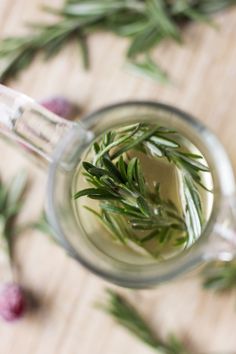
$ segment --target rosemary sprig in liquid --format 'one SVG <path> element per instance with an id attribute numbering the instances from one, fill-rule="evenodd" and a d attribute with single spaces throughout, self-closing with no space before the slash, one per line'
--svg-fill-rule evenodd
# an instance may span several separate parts
<path id="1" fill-rule="evenodd" d="M 178 141 L 176 132 L 156 125 L 141 123 L 127 126 L 106 133 L 101 140 L 93 144 L 93 161 L 83 161 L 84 175 L 90 187 L 79 191 L 74 195 L 75 199 L 83 197 L 99 200 L 99 211 L 87 207 L 102 223 L 113 237 L 118 241 L 124 244 L 132 242 L 145 249 L 153 240 L 159 243 L 158 252 L 155 248 L 150 252 L 154 256 L 160 256 L 160 249 L 169 243 L 176 246 L 185 247 L 191 244 L 200 236 L 204 220 L 199 188 L 205 188 L 201 180 L 201 173 L 210 171 L 200 160 L 202 156 L 183 151 L 183 148 Z M 152 189 L 146 181 L 142 170 L 142 166 L 139 158 L 130 156 L 131 151 L 137 151 L 141 154 L 151 156 L 156 159 L 164 159 L 169 163 L 174 165 L 178 171 L 182 186 L 183 202 L 182 211 L 170 200 L 163 199 L 160 192 L 161 187 L 157 182 Z"/>

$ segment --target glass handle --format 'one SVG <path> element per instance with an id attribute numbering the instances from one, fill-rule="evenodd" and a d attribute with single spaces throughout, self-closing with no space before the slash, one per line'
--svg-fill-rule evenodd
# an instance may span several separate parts
<path id="1" fill-rule="evenodd" d="M 80 128 L 82 138 L 86 136 L 86 132 L 80 124 L 63 119 L 52 113 L 27 96 L 19 93 L 0 84 L 0 132 L 15 142 L 20 143 L 21 147 L 25 149 L 31 154 L 35 154 L 49 161 L 52 159 L 52 153 L 61 139 L 68 131 L 74 127 Z"/>
<path id="2" fill-rule="evenodd" d="M 236 257 L 236 194 L 224 200 L 221 206 L 219 215 L 213 229 L 212 236 L 211 234 L 209 242 L 204 252 L 204 258 L 208 260 L 212 260 L 216 259 L 224 261 L 230 261 Z"/>

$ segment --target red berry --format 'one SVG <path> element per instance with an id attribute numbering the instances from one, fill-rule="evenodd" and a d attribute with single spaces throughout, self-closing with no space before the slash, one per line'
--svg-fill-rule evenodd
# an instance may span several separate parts
<path id="1" fill-rule="evenodd" d="M 48 99 L 42 100 L 40 103 L 41 105 L 50 111 L 62 117 L 67 119 L 71 119 L 75 118 L 76 113 L 78 113 L 78 108 L 75 104 L 60 96 L 56 96 Z"/>
<path id="2" fill-rule="evenodd" d="M 25 311 L 26 306 L 24 293 L 22 289 L 18 284 L 14 283 L 8 283 L 3 285 L 2 285 L 0 289 L 0 316 L 5 320 L 9 322 L 15 321 L 16 320 L 22 317 Z"/>

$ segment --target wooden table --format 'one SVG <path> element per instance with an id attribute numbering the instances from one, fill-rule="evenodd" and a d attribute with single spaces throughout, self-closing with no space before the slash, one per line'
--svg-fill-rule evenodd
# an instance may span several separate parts
<path id="1" fill-rule="evenodd" d="M 162 45 L 156 53 L 156 58 L 168 69 L 176 85 L 166 87 L 132 75 L 122 69 L 126 42 L 107 34 L 96 34 L 90 41 L 92 68 L 90 72 L 83 72 L 76 48 L 70 45 L 54 60 L 44 64 L 40 57 L 17 80 L 10 82 L 11 86 L 37 99 L 57 94 L 61 94 L 79 103 L 86 112 L 110 103 L 130 99 L 150 99 L 163 101 L 177 106 L 197 116 L 216 133 L 224 144 L 236 169 L 236 141 L 235 137 L 236 127 L 236 9 L 217 15 L 220 30 L 215 30 L 203 25 L 195 25 L 189 28 L 185 36 L 185 46 L 178 46 L 167 43 Z M 93 302 L 103 298 L 104 282 L 89 273 L 73 260 L 67 257 L 63 251 L 40 232 L 33 231 L 21 236 L 17 244 L 17 260 L 19 264 L 19 276 L 22 283 L 40 299 L 40 308 L 13 326 L 0 322 L 0 354 L 123 354 L 127 353 L 146 354 L 153 352 L 132 337 L 105 315 L 94 308 Z M 236 338 L 235 334 L 236 318 L 236 299 L 235 292 L 220 296 L 202 290 L 198 279 L 194 278 L 164 285 L 153 291 L 123 291 L 136 303 L 159 334 L 163 337 L 172 332 L 184 339 L 194 348 L 200 351 L 236 352 Z M 37 218 L 41 211 L 45 189 L 46 174 L 36 168 L 8 145 L 0 141 L 0 171 L 5 180 L 16 172 L 21 166 L 29 169 L 32 182 L 21 217 L 22 221 Z M 47 0 L 0 0 L 0 35 L 24 33 L 22 26 L 23 21 L 42 18 L 36 6 Z M 52 0 L 49 5 L 59 5 L 61 0 Z"/>

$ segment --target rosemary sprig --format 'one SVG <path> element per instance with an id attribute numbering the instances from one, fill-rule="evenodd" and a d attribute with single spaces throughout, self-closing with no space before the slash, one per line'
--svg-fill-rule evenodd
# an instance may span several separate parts
<path id="1" fill-rule="evenodd" d="M 203 287 L 207 289 L 213 290 L 218 292 L 222 292 L 232 290 L 236 288 L 236 262 L 235 260 L 227 262 L 219 261 L 217 261 L 211 262 L 207 264 L 202 273 L 203 279 Z"/>
<path id="2" fill-rule="evenodd" d="M 196 239 L 200 235 L 203 222 L 203 218 L 200 197 L 197 187 L 197 184 L 203 188 L 207 188 L 201 183 L 201 177 L 199 172 L 209 172 L 209 169 L 199 161 L 202 157 L 202 156 L 194 154 L 182 152 L 180 149 L 179 143 L 174 140 L 166 137 L 175 132 L 162 128 L 150 137 L 147 135 L 145 126 L 143 126 L 143 135 L 137 139 L 141 139 L 139 146 L 137 143 L 136 134 L 130 137 L 129 142 L 126 146 L 122 148 L 122 152 L 124 152 L 136 145 L 140 149 L 145 152 L 149 152 L 153 156 L 159 158 L 165 158 L 170 162 L 176 165 L 181 176 L 183 191 L 184 203 L 186 204 L 185 213 L 185 218 L 189 236 L 192 241 Z M 114 156 L 118 156 L 119 152 L 118 150 Z"/>
<path id="3" fill-rule="evenodd" d="M 88 65 L 88 60 L 86 45 L 83 36 L 80 32 L 80 27 L 77 22 L 77 21 L 69 19 L 64 19 L 53 25 L 37 25 L 32 26 L 35 33 L 24 37 L 11 37 L 4 39 L 0 42 L 0 80 L 3 82 L 9 78 L 13 77 L 28 66 L 33 60 L 38 51 L 44 51 L 46 61 L 54 56 L 64 47 L 68 40 L 74 37 L 81 47 L 83 53 L 82 57 L 86 68 Z"/>
<path id="4" fill-rule="evenodd" d="M 95 213 L 96 215 L 108 230 L 121 242 L 125 244 L 130 240 L 141 246 L 145 245 L 149 241 L 162 234 L 160 241 L 162 244 L 169 234 L 171 230 L 177 230 L 183 235 L 181 239 L 183 243 L 187 241 L 185 233 L 185 224 L 174 205 L 170 201 L 164 202 L 157 193 L 155 194 L 148 189 L 140 168 L 140 161 L 136 158 L 131 159 L 128 163 L 124 161 L 122 155 L 115 165 L 108 157 L 101 159 L 100 164 L 103 167 L 97 167 L 87 162 L 83 162 L 83 167 L 86 171 L 85 175 L 89 183 L 96 187 L 85 189 L 75 194 L 75 199 L 85 196 L 94 199 L 101 200 L 100 205 L 101 214 Z M 142 238 L 136 238 L 136 231 L 145 231 L 149 233 Z M 92 209 L 87 208 L 89 211 L 94 212 Z M 179 237 L 178 242 L 181 242 Z M 127 219 L 129 223 L 127 226 Z"/>
<path id="5" fill-rule="evenodd" d="M 0 179 L 0 248 L 6 251 L 6 253 L 11 261 L 13 249 L 13 237 L 16 233 L 16 229 L 15 224 L 16 218 L 20 211 L 22 206 L 22 200 L 23 196 L 26 186 L 27 180 L 26 175 L 23 171 L 14 177 L 7 187 Z"/>
<path id="6" fill-rule="evenodd" d="M 135 308 L 122 296 L 116 292 L 112 290 L 107 290 L 108 298 L 105 304 L 98 305 L 100 308 L 110 315 L 120 325 L 126 329 L 136 337 L 160 354 L 191 354 L 187 349 L 183 343 L 173 336 L 169 337 L 166 341 L 161 340 L 153 331 L 147 323 L 141 316 Z"/>
<path id="7" fill-rule="evenodd" d="M 38 220 L 31 225 L 33 228 L 45 234 L 51 238 L 51 239 L 55 241 L 54 232 L 51 226 L 48 222 L 47 217 L 45 211 L 43 211 L 40 216 Z"/>
<path id="8" fill-rule="evenodd" d="M 32 61 L 38 52 L 44 52 L 46 60 L 56 55 L 72 37 L 80 46 L 85 67 L 89 67 L 88 57 L 87 38 L 90 34 L 100 31 L 107 31 L 121 37 L 128 37 L 129 43 L 126 56 L 131 64 L 132 69 L 155 80 L 166 82 L 167 78 L 166 72 L 154 63 L 153 59 L 143 59 L 143 57 L 164 40 L 170 40 L 179 43 L 182 39 L 181 32 L 183 25 L 192 22 L 211 22 L 209 16 L 214 13 L 235 4 L 236 0 L 193 0 L 130 0 L 71 0 L 65 2 L 61 9 L 46 8 L 45 10 L 54 14 L 56 23 L 50 24 L 31 25 L 32 33 L 23 37 L 10 37 L 3 39 L 0 43 L 0 80 L 4 81 L 15 76 L 19 72 L 27 67 Z"/>
<path id="9" fill-rule="evenodd" d="M 100 143 L 96 142 L 93 146 L 94 154 L 93 163 L 87 161 L 83 162 L 84 175 L 91 188 L 83 189 L 74 195 L 75 199 L 86 196 L 100 201 L 100 212 L 87 208 L 91 212 L 93 212 L 116 239 L 125 244 L 130 240 L 146 249 L 149 241 L 156 240 L 159 244 L 159 248 L 175 240 L 175 246 L 187 246 L 200 236 L 203 223 L 202 207 L 198 188 L 203 187 L 200 172 L 208 172 L 208 168 L 200 162 L 201 156 L 184 152 L 178 141 L 172 137 L 177 133 L 165 128 L 144 123 L 140 123 L 120 128 L 106 133 Z M 137 157 L 130 158 L 129 154 L 133 149 L 145 154 L 149 154 L 156 158 L 164 158 L 170 163 L 175 164 L 181 176 L 183 187 L 183 215 L 177 208 L 171 200 L 163 200 L 160 193 L 160 187 L 157 183 L 154 190 L 150 190 L 142 172 L 140 161 Z M 159 255 L 154 248 L 151 255 Z M 145 234 L 137 237 L 140 232 Z M 179 238 L 176 238 L 176 230 Z"/>
<path id="10" fill-rule="evenodd" d="M 130 71 L 137 75 L 147 78 L 160 82 L 162 84 L 169 84 L 171 81 L 169 77 L 167 72 L 155 62 L 154 61 L 149 55 L 144 56 L 146 57 L 140 59 L 134 60 L 129 60 L 127 63 L 127 67 Z"/>

